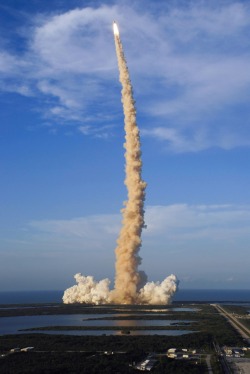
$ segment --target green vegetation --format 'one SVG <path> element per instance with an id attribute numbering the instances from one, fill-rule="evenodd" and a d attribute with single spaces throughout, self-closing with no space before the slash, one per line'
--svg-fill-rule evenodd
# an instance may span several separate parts
<path id="1" fill-rule="evenodd" d="M 38 327 L 25 330 L 28 331 L 49 331 L 90 330 L 107 330 L 120 331 L 125 329 L 129 331 L 140 330 L 155 330 L 156 335 L 158 330 L 190 330 L 195 331 L 196 336 L 200 334 L 203 335 L 210 335 L 221 345 L 239 344 L 243 341 L 227 320 L 217 312 L 213 306 L 204 304 L 205 305 L 199 305 L 199 312 L 179 312 L 172 313 L 166 312 L 161 315 L 153 313 L 149 316 L 149 307 L 147 307 L 147 315 L 125 316 L 124 317 L 118 316 L 108 316 L 101 319 L 104 320 L 121 320 L 119 319 L 142 320 L 160 320 L 162 321 L 171 319 L 176 320 L 186 320 L 190 321 L 190 325 L 183 324 L 179 326 L 174 323 L 169 326 L 150 326 L 150 322 L 147 326 L 86 326 L 56 326 Z M 110 308 L 108 312 L 112 311 L 113 314 L 117 313 L 121 314 L 120 310 L 124 310 L 127 314 L 127 307 L 120 307 L 118 312 L 116 308 Z M 97 309 L 99 313 L 103 314 L 103 310 L 107 312 L 107 308 L 88 308 L 88 310 Z M 133 307 L 135 313 L 141 313 L 145 308 L 139 307 Z M 81 305 L 78 310 L 82 310 Z M 183 340 L 182 336 L 178 339 Z M 191 338 L 191 335 L 186 335 L 190 338 Z M 168 337 L 169 340 L 174 337 Z M 72 309 L 75 310 L 75 305 Z"/>
<path id="2" fill-rule="evenodd" d="M 249 307 L 236 305 L 222 305 L 225 310 L 229 313 L 233 313 L 237 315 L 246 315 L 250 314 L 248 312 Z"/>
<path id="3" fill-rule="evenodd" d="M 250 329 L 250 319 L 249 318 L 247 319 L 242 319 L 244 318 L 240 319 L 240 322 L 244 325 L 249 329 Z"/>
<path id="4" fill-rule="evenodd" d="M 107 374 L 114 373 L 135 373 L 135 370 L 128 364 L 132 364 L 132 360 L 140 361 L 143 357 L 139 354 L 115 354 L 110 356 L 103 354 L 69 353 L 59 353 L 22 353 L 10 355 L 4 360 L 0 360 L 0 369 L 2 373 L 11 374 L 19 374 L 32 373 L 36 374 L 65 373 L 73 373 L 77 374 L 82 373 L 90 373 L 94 374 L 107 373 Z M 152 372 L 156 374 L 168 373 L 181 374 L 189 373 L 194 374 L 202 374 L 206 373 L 206 366 L 204 363 L 196 365 L 197 364 L 187 361 L 179 361 L 167 359 L 166 357 L 162 357 Z"/>
<path id="5" fill-rule="evenodd" d="M 211 355 L 211 365 L 213 373 L 214 374 L 219 374 L 223 373 L 222 368 L 221 370 L 221 365 L 217 355 L 216 354 L 212 354 L 214 355 Z"/>
<path id="6" fill-rule="evenodd" d="M 205 354 L 197 363 L 187 360 L 175 360 L 166 358 L 166 353 L 169 348 L 187 348 L 204 354 L 210 353 L 214 374 L 221 373 L 219 364 L 214 356 L 214 340 L 220 345 L 242 345 L 242 339 L 225 318 L 221 316 L 213 306 L 205 304 L 192 306 L 198 309 L 198 311 L 171 311 L 172 308 L 160 307 L 167 310 L 160 314 L 153 312 L 157 306 L 149 307 L 134 306 L 90 307 L 79 305 L 72 305 L 66 306 L 59 304 L 56 306 L 34 306 L 34 308 L 1 310 L 3 314 L 13 310 L 14 315 L 18 315 L 77 314 L 107 314 L 104 320 L 117 319 L 146 319 L 173 320 L 173 326 L 149 326 L 124 326 L 125 330 L 154 329 L 156 335 L 158 330 L 167 329 L 195 330 L 196 332 L 179 336 L 153 335 L 142 335 L 135 336 L 126 334 L 117 336 L 118 335 L 83 336 L 43 334 L 35 333 L 0 336 L 0 354 L 8 353 L 13 347 L 34 347 L 33 352 L 21 352 L 10 354 L 0 359 L 0 372 L 8 374 L 43 373 L 129 373 L 135 372 L 129 364 L 143 360 L 151 352 L 162 353 L 152 373 L 191 373 L 207 373 Z M 116 329 L 121 330 L 122 326 L 104 327 L 97 326 L 93 327 L 79 326 L 74 327 L 68 326 L 50 327 L 52 330 L 71 329 Z M 184 324 L 180 326 L 176 325 L 177 320 L 188 321 L 188 325 Z M 134 314 L 134 316 L 117 316 L 123 314 Z M 115 352 L 110 355 L 103 354 L 106 352 Z M 110 316 L 111 312 L 115 316 Z"/>
<path id="7" fill-rule="evenodd" d="M 151 352 L 165 352 L 172 347 L 184 347 L 192 349 L 208 350 L 213 351 L 213 337 L 211 334 L 195 333 L 181 336 L 182 337 L 153 335 L 143 336 L 128 336 L 130 335 L 116 336 L 112 335 L 108 336 L 103 335 L 99 336 L 82 336 L 66 335 L 26 334 L 1 336 L 0 339 L 1 352 L 8 351 L 12 348 L 17 347 L 23 347 L 30 346 L 35 347 L 35 350 L 42 351 L 52 351 L 63 352 L 68 350 L 73 351 L 86 351 L 90 352 L 97 351 L 119 351 L 124 352 L 131 351 L 148 353 Z"/>
<path id="8" fill-rule="evenodd" d="M 238 321 L 248 328 L 249 330 L 250 326 L 250 322 L 249 313 L 248 311 L 249 307 L 247 306 L 229 305 L 223 305 L 223 308 L 229 313 L 234 314 L 234 317 L 238 319 Z M 240 316 L 241 318 L 238 317 Z M 248 315 L 248 319 L 247 317 Z M 245 317 L 247 318 L 244 318 Z"/>
<path id="9" fill-rule="evenodd" d="M 181 315 L 186 312 L 172 312 L 172 308 L 181 308 L 189 305 L 177 304 L 167 306 L 157 305 L 152 306 L 144 305 L 119 305 L 99 306 L 95 306 L 87 304 L 71 304 L 49 303 L 46 304 L 26 304 L 4 305 L 0 305 L 0 317 L 24 316 L 45 315 L 58 315 L 81 314 L 107 314 L 107 318 L 109 314 L 126 314 L 135 312 L 140 315 L 147 313 L 152 313 L 157 308 L 161 314 L 169 313 L 170 318 L 176 319 L 176 314 Z M 197 305 L 194 308 L 201 309 L 205 306 Z M 125 316 L 121 318 L 126 318 Z M 193 308 L 192 304 L 191 308 Z M 173 315 L 170 313 L 174 313 Z"/>

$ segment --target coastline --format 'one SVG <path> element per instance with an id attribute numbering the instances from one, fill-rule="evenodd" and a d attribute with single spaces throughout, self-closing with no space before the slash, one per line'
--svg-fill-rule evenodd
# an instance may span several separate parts
<path id="1" fill-rule="evenodd" d="M 245 289 L 241 290 L 231 289 L 233 290 L 227 289 L 222 290 L 216 289 L 180 289 L 175 295 L 173 299 L 173 303 L 186 302 L 222 302 L 245 303 L 250 303 L 250 290 Z M 62 303 L 63 290 L 44 291 L 40 291 L 8 291 L 0 292 L 0 305 L 11 304 L 19 304 L 42 303 Z"/>

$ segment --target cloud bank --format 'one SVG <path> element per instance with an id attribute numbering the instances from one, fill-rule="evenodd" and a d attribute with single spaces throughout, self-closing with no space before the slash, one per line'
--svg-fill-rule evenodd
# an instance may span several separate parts
<path id="1" fill-rule="evenodd" d="M 181 282 L 182 288 L 216 287 L 225 288 L 248 288 L 249 270 L 250 210 L 249 205 L 199 205 L 176 204 L 163 206 L 146 206 L 145 221 L 148 227 L 143 232 L 141 253 L 143 257 L 143 270 L 147 271 L 149 282 L 164 278 L 174 270 Z M 121 214 L 100 214 L 69 219 L 32 221 L 22 231 L 3 241 L 1 252 L 1 257 L 6 265 L 1 276 L 8 278 L 19 277 L 25 280 L 26 274 L 22 273 L 23 266 L 19 267 L 14 273 L 10 272 L 14 264 L 24 262 L 29 264 L 29 280 L 31 272 L 43 278 L 46 273 L 44 284 L 58 284 L 58 289 L 69 287 L 72 283 L 72 274 L 76 273 L 91 274 L 98 280 L 108 277 L 114 280 L 114 251 L 117 236 L 121 227 Z"/>
<path id="2" fill-rule="evenodd" d="M 237 279 L 238 269 L 248 278 L 248 265 L 246 259 L 248 255 L 250 235 L 250 207 L 233 205 L 198 205 L 177 204 L 166 206 L 146 206 L 145 217 L 147 228 L 143 233 L 142 244 L 143 268 L 147 273 L 150 280 L 164 278 L 166 273 L 170 273 L 173 269 L 184 286 L 191 278 L 199 276 L 203 278 L 207 272 L 209 281 L 213 283 L 217 277 L 233 278 Z M 54 220 L 34 221 L 30 223 L 26 234 L 36 247 L 43 246 L 62 250 L 64 258 L 68 252 L 77 254 L 78 259 L 72 271 L 78 271 L 86 274 L 90 268 L 92 274 L 107 274 L 112 279 L 115 243 L 120 227 L 121 216 L 117 215 L 97 215 L 68 220 Z M 105 267 L 105 273 L 101 262 Z M 192 286 L 198 287 L 198 283 Z"/>
<path id="3" fill-rule="evenodd" d="M 143 243 L 150 239 L 162 241 L 168 240 L 168 247 L 173 240 L 183 241 L 201 238 L 213 238 L 213 240 L 228 240 L 232 238 L 236 239 L 243 236 L 247 237 L 250 236 L 250 206 L 224 205 L 200 205 L 175 204 L 167 206 L 147 206 L 145 212 L 145 220 L 147 227 L 143 234 L 144 239 Z M 67 220 L 54 220 L 32 221 L 29 225 L 30 229 L 42 232 L 64 238 L 78 238 L 87 242 L 101 240 L 102 241 L 115 239 L 120 229 L 120 222 L 121 218 L 119 214 L 114 214 L 106 215 L 101 215 L 88 216 Z M 98 231 L 98 237 L 95 235 Z"/>

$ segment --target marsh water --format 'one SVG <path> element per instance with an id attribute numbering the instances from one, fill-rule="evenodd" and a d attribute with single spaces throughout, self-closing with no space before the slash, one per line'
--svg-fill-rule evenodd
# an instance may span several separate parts
<path id="1" fill-rule="evenodd" d="M 78 335 L 101 335 L 106 334 L 111 335 L 116 335 L 121 334 L 121 331 L 113 330 L 109 330 L 109 327 L 122 327 L 120 328 L 127 327 L 155 327 L 162 326 L 166 327 L 172 324 L 176 327 L 176 326 L 190 323 L 186 320 L 164 320 L 154 319 L 158 314 L 151 313 L 152 319 L 131 319 L 136 316 L 138 318 L 138 314 L 81 314 L 59 315 L 49 315 L 27 316 L 3 317 L 0 318 L 0 334 L 12 334 L 37 332 L 55 334 Z M 103 328 L 100 330 L 78 330 L 56 331 L 52 330 L 34 331 L 22 331 L 20 330 L 42 327 L 48 327 L 50 326 L 81 326 L 89 328 L 93 326 Z M 170 335 L 177 335 L 186 334 L 190 332 L 186 330 L 152 330 L 134 330 L 130 331 L 130 335 L 143 335 L 147 334 Z M 118 317 L 127 319 L 114 319 Z M 150 314 L 146 313 L 144 314 L 148 316 Z"/>

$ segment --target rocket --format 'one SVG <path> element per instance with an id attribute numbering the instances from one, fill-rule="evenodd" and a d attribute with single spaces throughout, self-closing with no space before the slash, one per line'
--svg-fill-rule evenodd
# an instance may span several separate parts
<path id="1" fill-rule="evenodd" d="M 115 20 L 113 22 L 113 31 L 115 36 L 119 36 L 119 31 L 118 26 Z"/>

